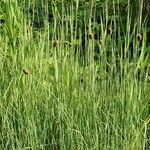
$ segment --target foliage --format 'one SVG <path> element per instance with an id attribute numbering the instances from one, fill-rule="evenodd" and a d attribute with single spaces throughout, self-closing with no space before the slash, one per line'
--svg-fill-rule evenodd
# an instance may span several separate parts
<path id="1" fill-rule="evenodd" d="M 55 149 L 53 150 L 92 149 L 98 150 L 100 149 L 127 150 L 150 149 L 150 115 L 150 90 L 149 86 L 150 82 L 150 62 L 149 58 L 150 54 L 148 42 L 149 40 L 149 28 L 148 15 L 145 17 L 140 4 L 136 1 L 114 0 L 93 0 L 89 1 L 85 0 L 54 0 L 50 1 L 46 0 L 41 0 L 37 1 L 31 0 L 24 1 L 20 0 L 14 1 L 8 0 L 4 1 L 0 0 L 0 15 L 1 19 L 0 26 L 0 96 L 0 149 L 11 149 L 18 150 L 23 149 L 44 150 Z"/>

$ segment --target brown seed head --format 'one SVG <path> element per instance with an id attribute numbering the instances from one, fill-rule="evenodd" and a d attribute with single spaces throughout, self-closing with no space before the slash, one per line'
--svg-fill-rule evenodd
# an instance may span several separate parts
<path id="1" fill-rule="evenodd" d="M 107 29 L 107 34 L 112 35 L 112 28 L 110 24 Z"/>
<path id="2" fill-rule="evenodd" d="M 59 44 L 58 41 L 54 41 L 53 46 L 55 48 L 57 48 Z"/>
<path id="3" fill-rule="evenodd" d="M 30 71 L 29 70 L 25 68 L 24 70 L 23 68 L 23 73 L 26 75 L 30 75 Z"/>
<path id="4" fill-rule="evenodd" d="M 137 36 L 136 37 L 139 42 L 142 40 L 142 35 L 141 34 L 137 34 Z"/>
<path id="5" fill-rule="evenodd" d="M 88 36 L 90 40 L 92 40 L 94 36 L 93 33 L 89 33 L 89 34 Z"/>

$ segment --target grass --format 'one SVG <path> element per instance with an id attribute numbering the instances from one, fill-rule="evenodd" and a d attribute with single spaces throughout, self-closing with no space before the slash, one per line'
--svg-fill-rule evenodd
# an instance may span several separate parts
<path id="1" fill-rule="evenodd" d="M 52 9 L 54 17 L 52 23 L 48 23 L 47 15 L 43 15 L 44 23 L 44 27 L 38 29 L 32 26 L 33 17 L 27 15 L 24 11 L 25 3 L 21 1 L 15 2 L 7 1 L 4 3 L 0 10 L 5 21 L 0 27 L 0 41 L 1 45 L 0 50 L 0 127 L 0 149 L 5 150 L 47 150 L 51 149 L 58 150 L 66 150 L 79 149 L 94 150 L 98 149 L 107 150 L 142 150 L 150 148 L 150 139 L 149 135 L 150 129 L 150 114 L 149 99 L 150 95 L 149 80 L 149 54 L 146 45 L 146 22 L 142 23 L 141 11 L 139 11 L 140 16 L 137 24 L 135 19 L 133 27 L 131 24 L 132 20 L 131 15 L 132 11 L 128 6 L 128 11 L 126 25 L 126 30 L 122 27 L 122 18 L 116 19 L 116 14 L 119 14 L 114 3 L 112 4 L 114 10 L 112 19 L 109 18 L 108 5 L 106 1 L 100 20 L 101 41 L 90 38 L 86 35 L 94 33 L 92 26 L 92 18 L 97 18 L 93 11 L 94 3 L 85 8 L 90 10 L 88 15 L 83 14 L 84 28 L 82 29 L 78 21 L 78 12 L 79 2 L 75 5 L 71 4 L 66 8 L 64 3 L 58 4 L 53 1 Z M 107 24 L 109 20 L 112 22 L 112 29 L 116 36 L 111 37 L 107 33 Z M 143 41 L 141 45 L 135 36 L 143 30 Z M 133 57 L 131 58 L 129 43 L 133 41 Z M 33 7 L 33 12 L 36 5 L 33 1 L 28 1 L 28 7 Z M 47 14 L 48 4 L 44 5 L 41 0 L 41 6 Z M 121 31 L 124 29 L 124 35 L 122 40 Z M 82 41 L 85 41 L 85 50 L 82 45 Z M 86 25 L 89 29 L 89 33 L 86 32 Z M 57 40 L 59 45 L 55 46 Z M 97 53 L 94 49 L 98 49 Z M 141 52 L 139 56 L 139 49 Z"/>

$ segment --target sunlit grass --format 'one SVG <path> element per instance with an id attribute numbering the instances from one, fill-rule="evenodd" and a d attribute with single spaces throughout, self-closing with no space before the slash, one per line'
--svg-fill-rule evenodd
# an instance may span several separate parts
<path id="1" fill-rule="evenodd" d="M 149 68 L 149 54 L 146 50 L 146 24 L 139 20 L 138 25 L 136 21 L 132 27 L 131 23 L 132 19 L 131 16 L 132 10 L 128 7 L 126 19 L 126 29 L 123 28 L 121 18 L 116 19 L 116 5 L 112 4 L 114 9 L 113 16 L 109 18 L 108 4 L 104 2 L 104 8 L 100 19 L 99 28 L 100 32 L 99 39 L 94 39 L 94 25 L 97 13 L 93 12 L 94 2 L 84 8 L 86 13 L 89 8 L 88 14 L 80 14 L 78 1 L 75 6 L 72 2 L 66 8 L 64 3 L 52 3 L 52 10 L 54 18 L 48 23 L 47 9 L 50 6 L 45 4 L 41 1 L 41 7 L 46 11 L 41 14 L 44 21 L 42 27 L 34 27 L 33 22 L 35 18 L 40 16 L 29 15 L 28 13 L 30 6 L 35 12 L 40 6 L 31 1 L 27 1 L 27 13 L 24 9 L 25 5 L 23 1 L 13 2 L 7 0 L 0 9 L 5 22 L 0 27 L 0 41 L 1 45 L 0 50 L 0 143 L 0 149 L 4 149 L 22 150 L 26 149 L 41 150 L 49 149 L 62 150 L 82 149 L 91 150 L 110 150 L 108 149 L 117 150 L 136 150 L 149 149 L 150 145 L 149 133 L 150 129 L 149 125 L 150 121 L 149 110 L 150 85 Z M 83 26 L 81 26 L 77 15 L 83 15 Z M 134 48 L 129 47 L 131 42 Z M 120 32 L 124 29 L 124 35 Z M 133 55 L 131 51 L 133 48 Z"/>

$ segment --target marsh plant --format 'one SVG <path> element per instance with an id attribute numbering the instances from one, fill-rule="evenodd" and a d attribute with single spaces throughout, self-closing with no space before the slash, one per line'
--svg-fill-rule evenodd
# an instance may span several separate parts
<path id="1" fill-rule="evenodd" d="M 14 1 L 10 0 L 0 2 L 0 69 L 0 150 L 74 150 L 72 149 L 80 150 L 139 150 L 150 149 L 150 70 L 149 47 L 147 46 L 148 36 L 148 15 L 143 16 L 143 1 L 136 2 L 136 13 L 130 0 L 126 1 L 105 0 L 99 1 L 94 0 L 90 1 L 73 0 L 69 1 L 65 0 L 40 1 L 28 0 L 25 1 L 19 0 Z"/>

